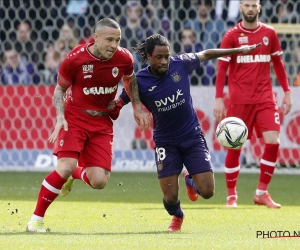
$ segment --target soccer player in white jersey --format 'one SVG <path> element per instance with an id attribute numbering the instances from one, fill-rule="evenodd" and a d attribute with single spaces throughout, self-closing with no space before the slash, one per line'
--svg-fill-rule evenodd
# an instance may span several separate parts
<path id="1" fill-rule="evenodd" d="M 270 208 L 281 208 L 280 204 L 274 202 L 267 191 L 275 169 L 278 150 L 280 142 L 280 122 L 278 110 L 275 97 L 272 90 L 272 83 L 270 77 L 270 66 L 272 62 L 278 80 L 284 92 L 282 104 L 285 108 L 285 115 L 290 111 L 292 104 L 291 94 L 288 80 L 284 65 L 281 56 L 283 54 L 275 29 L 260 22 L 258 18 L 261 9 L 260 0 L 242 0 L 240 6 L 240 11 L 242 15 L 242 21 L 228 31 L 223 38 L 221 48 L 225 49 L 257 43 L 261 43 L 261 46 L 247 55 L 238 54 L 219 58 L 216 82 L 216 91 L 214 107 L 214 114 L 216 119 L 220 121 L 225 113 L 225 108 L 223 100 L 223 91 L 225 83 L 227 69 L 229 68 L 228 78 L 229 96 L 229 106 L 227 112 L 227 117 L 232 116 L 240 118 L 244 121 L 248 128 L 248 138 L 250 140 L 254 127 L 258 137 L 264 136 L 265 148 L 260 163 L 260 175 L 258 185 L 254 195 L 254 203 L 261 205 L 265 205 Z M 227 202 L 226 207 L 231 208 L 236 208 L 238 197 L 236 187 L 240 168 L 239 157 L 242 150 L 233 150 L 229 149 L 226 156 L 225 163 L 225 173 L 227 189 Z"/>

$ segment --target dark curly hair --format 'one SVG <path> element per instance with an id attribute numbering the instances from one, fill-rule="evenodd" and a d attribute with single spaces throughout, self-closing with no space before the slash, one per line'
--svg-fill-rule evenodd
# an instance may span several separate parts
<path id="1" fill-rule="evenodd" d="M 152 54 L 154 49 L 156 45 L 161 46 L 166 46 L 171 47 L 167 38 L 159 34 L 154 34 L 156 35 L 149 36 L 145 41 L 145 42 L 137 44 L 136 47 L 132 47 L 135 52 L 140 55 L 142 59 L 141 62 L 144 63 L 148 61 L 147 54 L 153 55 Z"/>

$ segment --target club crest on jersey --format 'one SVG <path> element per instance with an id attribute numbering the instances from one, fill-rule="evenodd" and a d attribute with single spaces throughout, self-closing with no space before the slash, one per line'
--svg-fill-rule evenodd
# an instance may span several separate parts
<path id="1" fill-rule="evenodd" d="M 269 43 L 269 39 L 267 37 L 263 37 L 263 43 L 267 46 Z"/>
<path id="2" fill-rule="evenodd" d="M 245 36 L 244 35 L 242 32 L 241 36 L 242 34 L 243 36 L 239 37 L 238 38 L 239 44 L 247 44 L 248 42 L 248 38 L 249 37 Z"/>
<path id="3" fill-rule="evenodd" d="M 113 77 L 117 77 L 118 73 L 119 73 L 119 69 L 116 67 L 115 66 L 112 70 L 112 73 Z"/>
<path id="4" fill-rule="evenodd" d="M 93 69 L 94 65 L 82 65 L 83 74 L 92 73 L 93 73 Z"/>
<path id="5" fill-rule="evenodd" d="M 179 76 L 178 72 L 175 72 L 175 73 L 171 75 L 173 81 L 175 82 L 179 82 L 181 79 L 180 74 Z"/>
<path id="6" fill-rule="evenodd" d="M 157 168 L 159 172 L 160 171 L 163 170 L 163 166 L 162 162 L 158 162 L 157 164 Z"/>

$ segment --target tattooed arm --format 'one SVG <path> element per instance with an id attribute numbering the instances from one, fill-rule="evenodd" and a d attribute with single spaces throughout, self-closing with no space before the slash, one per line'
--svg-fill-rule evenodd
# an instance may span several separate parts
<path id="1" fill-rule="evenodd" d="M 54 131 L 53 132 L 49 138 L 48 141 L 54 143 L 56 140 L 58 136 L 59 132 L 63 127 L 66 132 L 68 129 L 68 125 L 65 119 L 64 112 L 65 105 L 65 101 L 66 93 L 67 89 L 64 88 L 57 84 L 57 85 L 54 91 L 54 97 L 53 95 L 54 104 L 56 111 L 56 119 L 57 119 Z"/>
<path id="2" fill-rule="evenodd" d="M 139 92 L 137 80 L 135 75 L 134 73 L 130 76 L 124 76 L 123 78 L 123 82 L 125 90 L 129 97 L 131 101 L 134 112 L 134 117 L 136 121 L 140 127 L 141 130 L 145 130 L 149 128 L 150 122 L 150 117 L 148 113 L 144 110 L 143 110 L 141 101 L 139 96 Z"/>

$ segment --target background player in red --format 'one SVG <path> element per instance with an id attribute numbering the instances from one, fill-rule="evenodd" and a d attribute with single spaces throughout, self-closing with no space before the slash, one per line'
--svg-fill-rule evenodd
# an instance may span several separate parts
<path id="1" fill-rule="evenodd" d="M 270 77 L 270 65 L 272 61 L 278 80 L 285 93 L 282 102 L 282 106 L 285 106 L 285 115 L 290 111 L 292 104 L 290 89 L 286 72 L 281 58 L 282 52 L 277 35 L 274 29 L 258 21 L 258 17 L 261 7 L 259 0 L 242 0 L 240 6 L 240 10 L 242 14 L 242 21 L 234 27 L 227 31 L 221 43 L 221 48 L 232 48 L 245 45 L 257 43 L 262 43 L 262 45 L 248 55 L 235 55 L 219 58 L 218 68 L 216 82 L 216 96 L 214 107 L 214 115 L 219 122 L 225 113 L 225 109 L 223 99 L 223 90 L 225 83 L 227 69 L 229 68 L 228 80 L 229 94 L 229 106 L 227 112 L 227 117 L 232 116 L 241 118 L 246 124 L 249 130 L 248 138 L 251 138 L 253 130 L 255 126 L 258 137 L 263 136 L 265 143 L 265 149 L 260 162 L 260 176 L 258 186 L 254 196 L 254 203 L 272 208 L 280 208 L 281 205 L 273 201 L 267 191 L 270 182 L 275 169 L 278 150 L 280 141 L 279 137 L 280 133 L 280 123 L 278 109 L 272 89 L 272 83 Z M 236 186 L 240 168 L 239 159 L 241 150 L 228 150 L 225 162 L 225 172 L 227 188 L 227 208 L 233 208 L 237 207 L 237 195 Z"/>
<path id="2" fill-rule="evenodd" d="M 108 109 L 110 101 L 114 99 L 117 91 L 119 81 L 123 78 L 124 84 L 133 105 L 135 119 L 142 129 L 147 129 L 150 121 L 149 115 L 143 110 L 140 102 L 135 74 L 133 70 L 133 58 L 130 52 L 126 49 L 119 47 L 121 32 L 119 25 L 113 19 L 105 18 L 98 22 L 94 33 L 95 43 L 81 45 L 73 49 L 61 64 L 56 87 L 54 93 L 54 103 L 57 115 L 57 121 L 54 131 L 49 138 L 49 142 L 55 143 L 54 154 L 58 157 L 57 168 L 45 178 L 41 187 L 35 211 L 27 225 L 27 231 L 34 232 L 46 232 L 43 226 L 43 220 L 46 210 L 58 195 L 63 185 L 72 174 L 95 189 L 103 189 L 110 177 L 112 161 L 113 125 L 110 115 L 113 119 L 117 110 Z M 71 89 L 67 95 L 67 89 Z M 77 162 L 80 167 L 76 168 Z"/>

